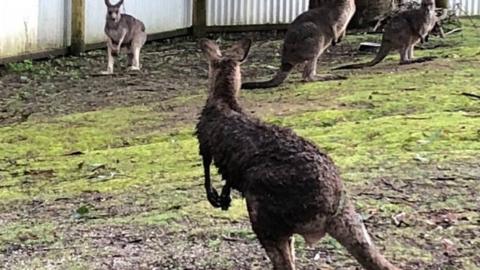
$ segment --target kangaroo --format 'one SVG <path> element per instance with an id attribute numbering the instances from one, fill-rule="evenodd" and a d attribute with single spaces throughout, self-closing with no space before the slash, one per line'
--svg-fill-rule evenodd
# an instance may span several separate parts
<path id="1" fill-rule="evenodd" d="M 332 1 L 336 1 L 334 0 L 309 0 L 308 10 L 310 10 L 322 7 L 323 6 L 329 6 L 326 4 L 331 4 Z M 337 37 L 332 40 L 332 44 L 330 45 L 335 46 L 342 41 L 346 34 L 346 31 L 344 31 L 339 35 L 337 35 L 336 25 L 331 25 L 330 27 L 330 31 L 335 34 L 332 35 L 335 37 Z"/>
<path id="2" fill-rule="evenodd" d="M 347 65 L 335 68 L 336 69 L 350 69 L 368 67 L 373 66 L 379 63 L 393 50 L 398 50 L 400 54 L 400 64 L 407 64 L 421 62 L 432 59 L 427 57 L 415 60 L 414 59 L 414 46 L 420 42 L 426 42 L 429 34 L 438 22 L 435 10 L 435 0 L 422 0 L 420 8 L 402 11 L 392 17 L 392 18 L 385 28 L 380 49 L 376 56 L 372 61 L 365 63 Z"/>
<path id="3" fill-rule="evenodd" d="M 247 82 L 242 85 L 242 89 L 269 88 L 278 86 L 285 80 L 296 65 L 306 63 L 302 76 L 304 81 L 314 81 L 316 78 L 316 71 L 318 59 L 328 47 L 337 43 L 345 36 L 347 26 L 354 14 L 356 8 L 354 0 L 339 0 L 337 1 L 322 1 L 320 6 L 307 11 L 298 16 L 289 27 L 286 34 L 282 50 L 281 66 L 274 78 L 268 81 L 260 82 Z"/>
<path id="4" fill-rule="evenodd" d="M 248 56 L 251 44 L 251 40 L 241 40 L 223 54 L 217 44 L 213 41 L 202 39 L 199 44 L 209 63 L 209 94 L 196 128 L 205 174 L 205 187 L 208 200 L 213 206 L 228 209 L 230 202 L 228 195 L 231 189 L 236 189 L 245 197 L 252 228 L 271 261 L 275 270 L 295 270 L 293 234 L 301 234 L 310 245 L 316 243 L 327 233 L 336 239 L 368 270 L 399 270 L 381 255 L 370 238 L 363 223 L 347 196 L 336 167 L 331 158 L 312 143 L 295 134 L 292 130 L 265 123 L 245 113 L 238 101 L 241 82 L 241 73 L 240 66 Z M 210 167 L 212 160 L 218 168 L 220 175 L 227 181 L 220 196 L 212 186 L 210 176 Z"/>
<path id="5" fill-rule="evenodd" d="M 123 49 L 125 49 L 128 55 L 128 64 L 131 70 L 140 70 L 140 53 L 141 49 L 146 42 L 147 36 L 144 23 L 130 15 L 120 13 L 120 8 L 124 1 L 125 0 L 120 0 L 117 4 L 112 5 L 109 0 L 104 0 L 107 7 L 107 11 L 105 29 L 104 28 L 107 38 L 107 44 L 108 62 L 107 71 L 103 72 L 105 74 L 112 74 L 114 67 L 114 56 L 118 54 Z"/>

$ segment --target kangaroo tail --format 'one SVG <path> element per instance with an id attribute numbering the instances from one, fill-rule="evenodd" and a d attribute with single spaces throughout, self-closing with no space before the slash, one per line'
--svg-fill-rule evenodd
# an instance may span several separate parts
<path id="1" fill-rule="evenodd" d="M 243 83 L 241 88 L 244 89 L 255 89 L 259 88 L 261 89 L 270 88 L 278 86 L 282 83 L 283 83 L 290 73 L 294 66 L 291 64 L 283 64 L 283 62 L 280 68 L 280 69 L 275 76 L 275 77 L 270 80 L 261 82 L 251 82 Z"/>
<path id="2" fill-rule="evenodd" d="M 388 46 L 383 43 L 379 50 L 379 51 L 376 56 L 372 61 L 365 63 L 353 64 L 341 66 L 333 69 L 333 70 L 348 69 L 355 69 L 374 66 L 381 62 L 389 53 L 390 51 L 390 46 Z"/>
<path id="3" fill-rule="evenodd" d="M 365 269 L 370 270 L 400 270 L 400 269 L 391 264 L 377 249 L 374 245 L 360 217 L 355 211 L 353 206 L 346 197 L 345 200 L 344 205 L 339 208 L 339 212 L 328 222 L 327 232 L 344 246 L 357 260 Z"/>

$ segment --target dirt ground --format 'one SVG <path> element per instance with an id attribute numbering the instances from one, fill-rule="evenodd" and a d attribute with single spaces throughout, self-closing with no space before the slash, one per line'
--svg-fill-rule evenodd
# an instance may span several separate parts
<path id="1" fill-rule="evenodd" d="M 5 147 L 0 155 L 0 234 L 0 269 L 267 269 L 270 264 L 250 228 L 243 201 L 237 194 L 232 212 L 224 213 L 210 208 L 203 193 L 201 172 L 192 129 L 205 96 L 207 80 L 207 65 L 193 40 L 176 40 L 148 44 L 142 54 L 142 72 L 126 72 L 123 57 L 112 76 L 98 76 L 106 65 L 105 52 L 101 50 L 89 52 L 80 57 L 67 57 L 35 62 L 25 62 L 0 68 L 0 147 Z M 461 92 L 480 93 L 475 72 L 480 70 L 480 63 L 477 38 L 473 30 L 463 36 L 425 46 L 440 56 L 440 60 L 408 66 L 397 66 L 398 56 L 393 55 L 382 64 L 371 69 L 339 73 L 347 76 L 348 80 L 307 84 L 300 83 L 298 72 L 294 72 L 287 83 L 274 90 L 246 94 L 242 99 L 252 113 L 271 122 L 289 126 L 325 147 L 339 164 L 347 187 L 375 241 L 388 258 L 404 269 L 480 269 L 480 100 L 463 96 Z M 330 237 L 313 247 L 307 247 L 299 237 L 297 243 L 297 262 L 300 269 L 358 269 L 358 264 Z M 281 38 L 257 38 L 249 62 L 242 68 L 245 80 L 270 77 L 278 65 Z M 370 35 L 357 35 L 329 50 L 319 62 L 319 74 L 331 74 L 330 68 L 343 63 L 369 59 L 372 55 L 358 54 L 355 49 L 359 41 L 372 39 Z M 444 79 L 445 87 L 437 85 L 428 71 L 438 74 L 456 74 Z M 452 89 L 447 84 L 457 85 L 463 81 L 463 87 Z M 430 50 L 421 50 L 420 55 L 431 54 Z M 408 130 L 412 138 L 403 137 Z"/>

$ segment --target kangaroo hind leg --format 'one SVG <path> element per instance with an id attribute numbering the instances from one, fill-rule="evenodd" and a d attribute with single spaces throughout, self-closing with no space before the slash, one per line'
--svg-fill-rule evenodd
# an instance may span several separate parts
<path id="1" fill-rule="evenodd" d="M 142 32 L 136 35 L 132 42 L 131 49 L 130 53 L 133 54 L 133 57 L 131 65 L 131 70 L 139 70 L 141 69 L 140 60 L 140 53 L 142 48 L 146 41 L 147 37 L 146 33 Z"/>
<path id="2" fill-rule="evenodd" d="M 283 237 L 276 239 L 271 240 L 263 237 L 263 236 L 256 234 L 260 242 L 266 251 L 268 256 L 272 262 L 274 270 L 295 270 L 294 261 L 294 257 L 292 245 L 293 242 L 292 237 Z"/>
<path id="3" fill-rule="evenodd" d="M 284 233 L 274 229 L 271 218 L 275 215 L 274 214 L 265 212 L 266 211 L 258 201 L 254 195 L 246 194 L 247 207 L 252 227 L 252 228 L 270 260 L 273 265 L 273 270 L 295 270 L 294 259 L 293 241 L 292 234 Z"/>
<path id="4" fill-rule="evenodd" d="M 316 73 L 318 57 L 315 57 L 306 63 L 304 70 L 302 75 L 303 81 L 307 82 L 311 82 L 316 80 Z"/>

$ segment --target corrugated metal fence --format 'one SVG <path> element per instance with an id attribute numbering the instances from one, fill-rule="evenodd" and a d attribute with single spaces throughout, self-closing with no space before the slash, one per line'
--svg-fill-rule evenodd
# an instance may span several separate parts
<path id="1" fill-rule="evenodd" d="M 285 24 L 289 23 L 300 14 L 304 11 L 308 9 L 308 0 L 207 0 L 207 26 L 214 26 L 237 25 L 279 24 Z"/>
<path id="2" fill-rule="evenodd" d="M 1 0 L 0 17 L 0 58 L 10 57 L 30 52 L 44 51 L 68 47 L 70 43 L 70 13 L 71 8 L 70 1 L 58 0 Z"/>
<path id="3" fill-rule="evenodd" d="M 457 14 L 461 16 L 467 15 L 471 16 L 472 15 L 480 15 L 480 0 L 450 0 L 450 7 L 454 8 L 457 10 Z"/>
<path id="4" fill-rule="evenodd" d="M 63 54 L 71 44 L 71 20 L 72 0 L 1 0 L 0 17 L 0 61 L 12 57 L 38 53 L 59 51 Z M 192 0 L 126 0 L 122 10 L 139 18 L 145 23 L 149 34 L 159 33 L 192 27 Z M 92 44 L 105 41 L 104 30 L 106 8 L 103 0 L 85 0 L 85 43 Z M 118 1 L 111 0 L 112 4 Z"/>
<path id="5" fill-rule="evenodd" d="M 308 0 L 207 0 L 207 26 L 214 26 L 243 25 L 268 24 L 273 24 L 290 23 L 293 19 L 304 11 L 308 9 Z M 468 15 L 480 15 L 480 0 L 450 0 L 450 7 L 457 9 L 457 14 L 461 16 Z M 419 2 L 422 0 L 410 0 Z"/>
<path id="6" fill-rule="evenodd" d="M 126 0 L 122 8 L 123 12 L 134 16 L 140 19 L 145 23 L 147 32 L 150 34 L 165 32 L 190 27 L 192 26 L 192 0 Z M 86 33 L 85 39 L 87 44 L 97 43 L 105 40 L 104 29 L 106 9 L 104 1 L 98 0 L 86 0 L 86 25 L 85 29 Z M 111 0 L 112 3 L 118 2 L 115 0 Z"/>
<path id="7" fill-rule="evenodd" d="M 72 0 L 1 0 L 0 17 L 0 60 L 21 55 L 60 50 L 63 54 L 71 43 L 71 20 Z M 206 20 L 207 26 L 229 26 L 275 24 L 286 24 L 291 22 L 295 17 L 308 8 L 308 0 L 206 0 Z M 193 0 L 126 0 L 124 11 L 141 19 L 145 22 L 147 30 L 150 34 L 188 28 L 192 26 L 192 14 Z M 90 44 L 105 41 L 103 30 L 104 26 L 105 10 L 104 1 L 98 0 L 85 0 L 85 43 Z M 450 0 L 451 7 L 459 7 L 458 15 L 480 15 L 480 0 Z"/>

